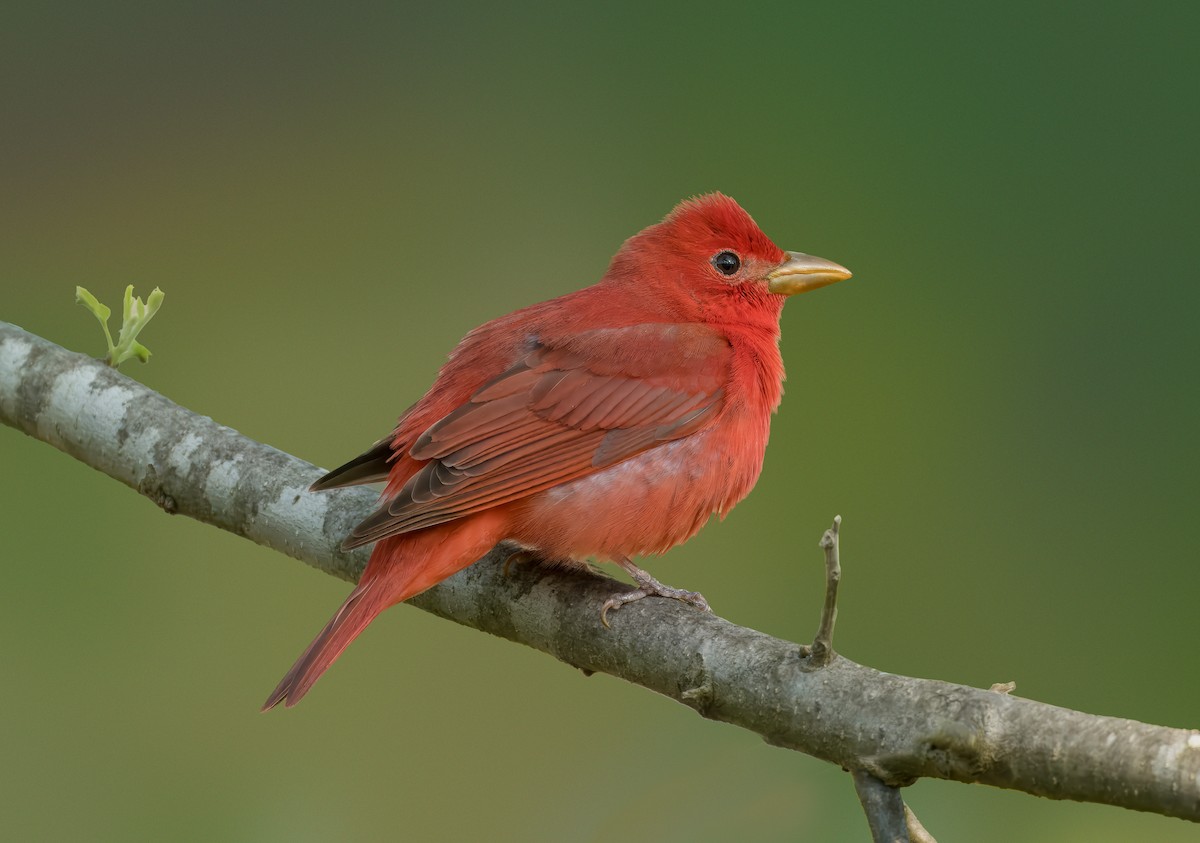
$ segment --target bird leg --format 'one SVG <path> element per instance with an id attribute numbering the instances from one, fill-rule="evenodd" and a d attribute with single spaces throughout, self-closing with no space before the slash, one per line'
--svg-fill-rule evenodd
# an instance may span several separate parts
<path id="1" fill-rule="evenodd" d="M 610 626 L 607 617 L 608 611 L 649 596 L 657 596 L 677 599 L 694 606 L 702 611 L 711 612 L 708 602 L 700 593 L 665 586 L 653 577 L 649 573 L 638 567 L 628 558 L 623 557 L 613 560 L 632 576 L 639 588 L 633 591 L 618 593 L 607 599 L 603 605 L 600 615 L 601 621 L 606 628 Z"/>

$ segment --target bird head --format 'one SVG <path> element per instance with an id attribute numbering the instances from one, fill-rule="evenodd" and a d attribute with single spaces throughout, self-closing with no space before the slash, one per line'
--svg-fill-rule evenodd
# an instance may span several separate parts
<path id="1" fill-rule="evenodd" d="M 736 201 L 720 193 L 711 193 L 680 202 L 662 222 L 647 228 L 630 238 L 614 258 L 609 276 L 638 284 L 641 294 L 669 300 L 685 310 L 698 309 L 700 318 L 728 319 L 733 313 L 762 312 L 776 320 L 786 297 L 816 289 L 852 277 L 847 268 L 826 259 L 778 248 Z"/>

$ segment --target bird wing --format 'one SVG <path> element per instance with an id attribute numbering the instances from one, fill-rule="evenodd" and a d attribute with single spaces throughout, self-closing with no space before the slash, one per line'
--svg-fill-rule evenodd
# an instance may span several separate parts
<path id="1" fill-rule="evenodd" d="M 406 456 L 425 463 L 394 496 L 354 529 L 343 545 L 347 550 L 392 535 L 428 527 L 511 502 L 611 466 L 667 441 L 679 439 L 704 428 L 715 419 L 722 402 L 731 353 L 728 342 L 701 325 L 642 325 L 589 331 L 558 342 L 536 341 L 514 366 L 482 385 L 467 401 L 435 422 L 414 440 Z"/>
<path id="2" fill-rule="evenodd" d="M 394 434 L 390 434 L 376 442 L 366 451 L 352 460 L 325 474 L 310 486 L 310 491 L 320 491 L 382 481 L 387 479 L 393 454 L 392 445 Z"/>

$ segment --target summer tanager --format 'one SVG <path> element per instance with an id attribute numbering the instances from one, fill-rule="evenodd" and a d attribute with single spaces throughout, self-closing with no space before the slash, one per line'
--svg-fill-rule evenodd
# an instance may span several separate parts
<path id="1" fill-rule="evenodd" d="M 270 695 L 263 708 L 296 704 L 346 647 L 379 613 L 463 569 L 504 539 L 546 559 L 583 565 L 588 557 L 618 563 L 640 586 L 607 599 L 599 618 L 607 625 L 607 612 L 649 594 L 680 599 L 707 610 L 703 596 L 665 586 L 633 564 L 631 557 L 662 553 L 692 537 L 714 512 L 723 516 L 750 491 L 760 474 L 772 414 L 781 400 L 784 371 L 778 347 L 780 316 L 786 297 L 850 278 L 850 272 L 834 262 L 778 248 L 733 199 L 716 193 L 682 202 L 663 220 L 626 240 L 597 284 L 498 318 L 470 332 L 451 354 L 431 389 L 400 418 L 393 432 L 364 454 L 318 480 L 314 490 L 387 480 L 379 508 L 352 531 L 343 548 L 376 543 L 358 586 Z"/>

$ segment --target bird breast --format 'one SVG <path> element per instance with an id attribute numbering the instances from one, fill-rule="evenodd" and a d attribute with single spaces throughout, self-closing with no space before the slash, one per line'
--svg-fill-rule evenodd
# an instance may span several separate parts
<path id="1" fill-rule="evenodd" d="M 679 440 L 668 442 L 600 471 L 536 494 L 517 505 L 511 539 L 556 560 L 612 559 L 662 553 L 694 536 L 713 513 L 723 516 L 751 490 L 760 472 L 766 444 L 765 426 L 740 424 L 728 417 L 723 422 Z"/>

